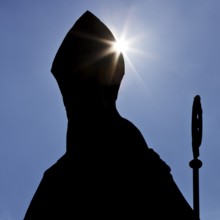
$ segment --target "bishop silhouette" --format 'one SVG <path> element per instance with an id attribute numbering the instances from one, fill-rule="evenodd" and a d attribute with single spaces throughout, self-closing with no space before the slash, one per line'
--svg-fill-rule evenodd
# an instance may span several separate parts
<path id="1" fill-rule="evenodd" d="M 51 71 L 56 80 L 61 91 L 68 121 L 66 148 L 66 153 L 53 165 L 46 170 L 24 216 L 24 220 L 85 219 L 149 219 L 192 220 L 196 219 L 194 213 L 175 183 L 172 177 L 170 168 L 153 149 L 149 148 L 142 134 L 135 125 L 120 115 L 116 107 L 116 102 L 121 81 L 125 71 L 123 55 L 113 50 L 115 38 L 109 29 L 94 15 L 87 10 L 76 22 L 66 35 L 53 61 Z"/>

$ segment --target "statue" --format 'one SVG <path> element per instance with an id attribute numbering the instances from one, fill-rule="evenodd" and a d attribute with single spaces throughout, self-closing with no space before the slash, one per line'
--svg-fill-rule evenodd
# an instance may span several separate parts
<path id="1" fill-rule="evenodd" d="M 90 218 L 101 219 L 116 218 L 147 219 L 192 220 L 196 219 L 193 211 L 181 193 L 174 181 L 170 172 L 170 168 L 159 156 L 154 150 L 148 147 L 141 133 L 136 126 L 119 114 L 116 107 L 116 102 L 121 81 L 124 74 L 124 61 L 122 53 L 118 54 L 111 48 L 116 39 L 109 29 L 94 15 L 87 10 L 76 22 L 65 37 L 54 59 L 51 71 L 55 78 L 62 94 L 68 120 L 66 152 L 56 163 L 46 170 L 25 214 L 24 220 L 45 219 L 83 219 Z"/>

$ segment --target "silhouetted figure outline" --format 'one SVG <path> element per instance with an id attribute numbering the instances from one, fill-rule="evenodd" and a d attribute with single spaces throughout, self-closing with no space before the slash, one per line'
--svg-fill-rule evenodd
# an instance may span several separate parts
<path id="1" fill-rule="evenodd" d="M 144 219 L 195 220 L 194 213 L 174 182 L 168 165 L 151 149 L 147 145 L 140 131 L 128 120 L 120 116 L 116 108 L 116 102 L 121 81 L 124 74 L 124 64 L 123 55 L 112 50 L 112 43 L 115 42 L 115 38 L 108 28 L 94 15 L 87 10 L 76 22 L 65 37 L 54 59 L 51 71 L 56 79 L 62 94 L 68 120 L 66 152 L 55 164 L 45 171 L 44 175 L 31 201 L 24 218 L 25 220 L 44 219 L 84 219 L 88 218 L 105 219 L 119 218 L 124 219 Z"/>

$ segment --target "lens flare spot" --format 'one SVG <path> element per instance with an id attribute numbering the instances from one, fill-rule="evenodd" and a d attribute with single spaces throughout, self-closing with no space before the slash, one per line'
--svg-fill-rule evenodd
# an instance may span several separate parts
<path id="1" fill-rule="evenodd" d="M 113 46 L 114 50 L 118 53 L 124 53 L 128 50 L 129 46 L 128 42 L 124 39 L 122 38 L 120 39 L 119 39 L 115 42 L 114 42 Z"/>

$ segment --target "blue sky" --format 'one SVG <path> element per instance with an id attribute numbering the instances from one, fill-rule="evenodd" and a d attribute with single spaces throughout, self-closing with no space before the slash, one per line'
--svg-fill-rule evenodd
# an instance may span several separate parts
<path id="1" fill-rule="evenodd" d="M 59 159 L 65 152 L 66 125 L 67 121 L 61 95 L 55 80 L 50 72 L 51 65 L 57 50 L 67 32 L 78 18 L 88 9 L 101 19 L 113 32 L 117 37 L 124 33 L 131 42 L 132 50 L 127 52 L 129 60 L 126 60 L 126 73 L 121 86 L 117 106 L 120 114 L 134 123 L 141 131 L 150 147 L 152 147 L 171 168 L 174 179 L 188 202 L 192 207 L 192 171 L 188 164 L 192 158 L 191 141 L 191 114 L 193 98 L 197 93 L 201 96 L 204 128 L 202 144 L 200 148 L 200 158 L 203 162 L 203 166 L 200 170 L 200 212 L 202 220 L 220 220 L 220 151 L 219 142 L 220 104 L 219 100 L 220 88 L 220 24 L 220 2 L 216 0 L 110 0 L 93 0 L 89 1 L 75 0 L 16 1 L 10 0 L 0 0 L 0 25 L 1 29 L 0 40 L 0 98 L 1 102 L 0 119 L 0 220 L 18 220 L 23 219 L 24 214 L 45 170 Z"/>

